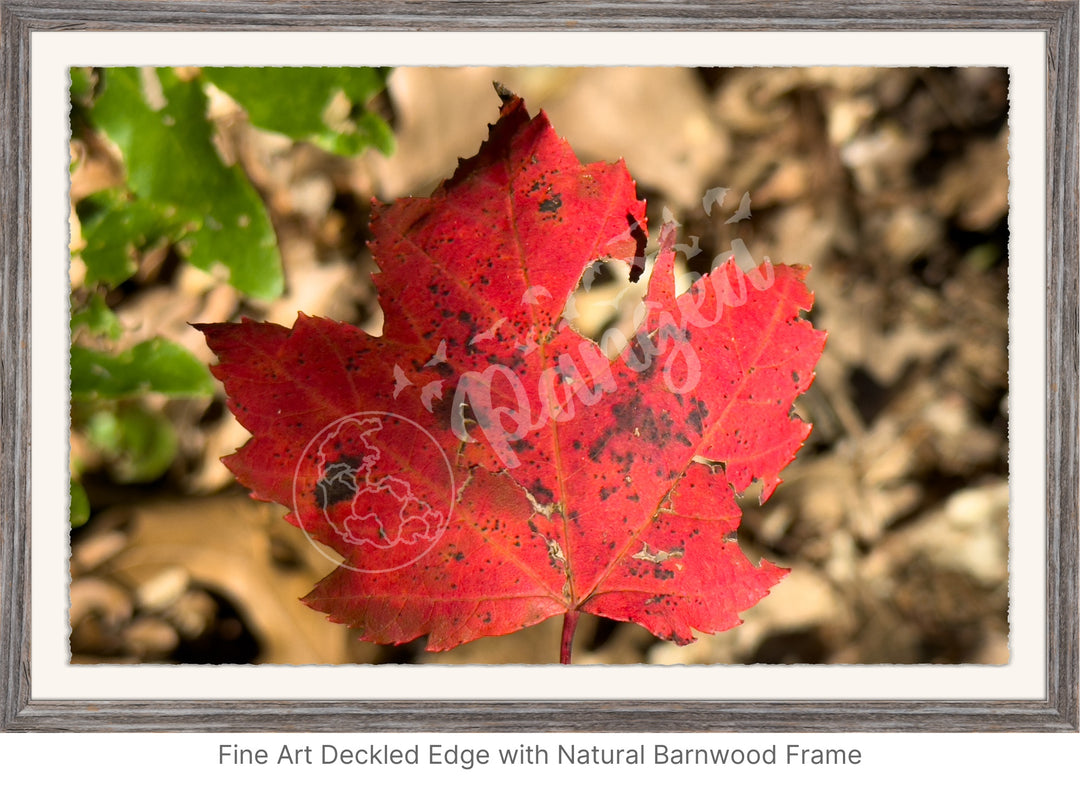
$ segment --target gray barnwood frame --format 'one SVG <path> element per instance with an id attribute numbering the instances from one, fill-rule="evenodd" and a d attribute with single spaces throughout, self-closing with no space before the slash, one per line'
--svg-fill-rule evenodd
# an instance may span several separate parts
<path id="1" fill-rule="evenodd" d="M 458 0 L 322 1 L 44 0 L 0 0 L 0 43 L 2 47 L 2 121 L 0 125 L 0 454 L 0 730 L 81 731 L 509 731 L 1076 731 L 1078 727 L 1078 481 L 1078 147 L 1078 0 L 948 0 L 875 2 L 675 0 L 634 0 L 616 3 L 599 0 Z M 778 701 L 758 702 L 650 701 L 519 702 L 231 701 L 36 701 L 31 699 L 30 636 L 30 432 L 32 392 L 30 388 L 30 36 L 33 31 L 88 30 L 382 30 L 386 31 L 565 30 L 746 30 L 1043 31 L 1046 37 L 1047 346 L 1047 570 L 1046 697 L 1036 701 Z"/>

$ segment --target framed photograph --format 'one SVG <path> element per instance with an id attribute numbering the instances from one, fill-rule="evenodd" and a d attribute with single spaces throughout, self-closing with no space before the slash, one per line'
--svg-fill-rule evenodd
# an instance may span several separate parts
<path id="1" fill-rule="evenodd" d="M 7 730 L 691 732 L 714 731 L 1077 731 L 1077 226 L 1077 4 L 1065 2 L 904 3 L 873 7 L 712 2 L 690 9 L 662 4 L 472 4 L 468 18 L 435 3 L 22 3 L 0 0 L 5 83 L 2 179 L 3 338 L 0 728 Z"/>

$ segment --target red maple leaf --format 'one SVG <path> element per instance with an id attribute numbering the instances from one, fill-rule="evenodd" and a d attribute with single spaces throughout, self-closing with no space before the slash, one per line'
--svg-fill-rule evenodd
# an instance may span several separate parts
<path id="1" fill-rule="evenodd" d="M 645 302 L 647 315 L 626 351 L 614 361 L 563 317 L 589 263 L 608 256 L 643 265 L 645 208 L 623 163 L 582 165 L 541 113 L 531 120 L 520 99 L 505 96 L 501 116 L 477 155 L 467 161 L 429 198 L 411 198 L 373 207 L 371 226 L 385 333 L 377 338 L 347 324 L 300 315 L 292 329 L 255 322 L 198 326 L 220 360 L 213 372 L 224 382 L 231 410 L 254 437 L 225 463 L 255 497 L 287 505 L 290 521 L 339 555 L 342 563 L 303 600 L 373 642 L 400 643 L 426 635 L 429 650 L 445 650 L 480 637 L 508 633 L 563 613 L 562 659 L 568 662 L 574 627 L 581 612 L 642 625 L 657 636 L 680 643 L 729 628 L 787 572 L 765 561 L 755 567 L 734 540 L 741 514 L 735 496 L 760 478 L 767 499 L 811 428 L 790 414 L 794 399 L 808 387 L 825 338 L 798 315 L 813 304 L 800 267 L 764 265 L 746 275 L 730 260 L 674 297 L 674 227 L 664 227 Z"/>

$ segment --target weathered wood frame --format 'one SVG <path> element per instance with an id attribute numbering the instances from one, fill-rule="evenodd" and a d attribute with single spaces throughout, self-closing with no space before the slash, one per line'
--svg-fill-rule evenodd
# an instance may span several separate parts
<path id="1" fill-rule="evenodd" d="M 0 139 L 0 440 L 0 730 L 172 731 L 414 731 L 418 730 L 623 731 L 1075 731 L 1080 728 L 1078 697 L 1078 422 L 1078 59 L 1078 0 L 994 0 L 903 2 L 636 0 L 616 4 L 595 1 L 403 0 L 360 2 L 228 1 L 0 0 L 3 108 Z M 30 658 L 30 347 L 30 33 L 54 30 L 446 30 L 564 30 L 571 26 L 576 30 L 896 30 L 1026 30 L 1046 33 L 1047 365 L 1047 583 L 1046 698 L 1038 701 L 954 701 L 582 702 L 168 701 L 32 701 Z"/>

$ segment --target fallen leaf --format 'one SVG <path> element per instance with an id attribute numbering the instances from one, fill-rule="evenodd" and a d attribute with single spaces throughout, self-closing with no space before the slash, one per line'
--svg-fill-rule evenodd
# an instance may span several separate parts
<path id="1" fill-rule="evenodd" d="M 787 572 L 765 561 L 755 567 L 733 538 L 741 517 L 735 496 L 759 479 L 766 499 L 811 429 L 791 414 L 793 400 L 809 386 L 825 338 L 798 315 L 812 305 L 803 268 L 765 264 L 748 273 L 726 262 L 677 298 L 674 294 L 674 226 L 665 226 L 648 288 L 644 322 L 624 353 L 613 361 L 563 319 L 576 287 L 597 259 L 612 257 L 644 266 L 644 206 L 623 163 L 582 165 L 541 113 L 531 120 L 520 99 L 508 96 L 486 143 L 430 196 L 373 206 L 371 226 L 385 333 L 375 338 L 347 324 L 300 315 L 292 329 L 256 322 L 199 326 L 220 361 L 213 373 L 225 383 L 231 409 L 254 437 L 225 463 L 254 496 L 288 505 L 291 521 L 340 556 L 341 564 L 303 600 L 373 642 L 400 643 L 426 635 L 428 650 L 445 650 L 483 636 L 505 634 L 564 613 L 562 659 L 568 661 L 574 625 L 581 612 L 640 624 L 659 637 L 686 644 L 694 633 L 727 630 Z"/>

